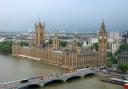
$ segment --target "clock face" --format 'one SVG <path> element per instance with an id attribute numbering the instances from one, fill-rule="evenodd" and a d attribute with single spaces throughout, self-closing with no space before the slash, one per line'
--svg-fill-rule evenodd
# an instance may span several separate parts
<path id="1" fill-rule="evenodd" d="M 104 39 L 107 39 L 106 35 L 105 37 L 104 35 Z"/>
<path id="2" fill-rule="evenodd" d="M 99 39 L 102 39 L 102 36 L 99 36 Z"/>
<path id="3" fill-rule="evenodd" d="M 103 39 L 101 38 L 107 39 L 107 37 L 105 36 L 99 36 L 99 39 Z"/>
<path id="4" fill-rule="evenodd" d="M 104 36 L 104 39 L 106 39 L 106 36 Z"/>

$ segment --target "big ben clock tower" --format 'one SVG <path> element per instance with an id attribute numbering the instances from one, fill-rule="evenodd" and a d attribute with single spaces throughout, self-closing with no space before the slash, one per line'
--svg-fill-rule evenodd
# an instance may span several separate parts
<path id="1" fill-rule="evenodd" d="M 102 21 L 99 33 L 98 41 L 99 39 L 98 53 L 99 51 L 98 56 L 98 66 L 103 66 L 105 63 L 105 61 L 107 57 L 107 30 L 106 32 L 104 21 Z"/>

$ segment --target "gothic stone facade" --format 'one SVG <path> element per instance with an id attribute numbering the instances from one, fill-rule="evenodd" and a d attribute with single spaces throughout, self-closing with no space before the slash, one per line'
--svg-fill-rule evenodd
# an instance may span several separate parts
<path id="1" fill-rule="evenodd" d="M 41 59 L 41 61 L 47 62 L 47 63 L 62 67 L 68 69 L 72 69 L 83 68 L 88 67 L 92 66 L 90 67 L 94 67 L 98 66 L 98 56 L 97 52 L 90 53 L 80 54 L 76 52 L 69 52 L 71 53 L 67 52 L 63 51 L 64 52 L 60 51 L 53 51 L 52 48 L 44 48 L 28 47 L 20 47 L 19 45 L 15 45 L 15 43 L 12 47 L 13 49 L 12 54 L 13 56 L 17 56 L 24 55 L 37 58 Z"/>
<path id="2" fill-rule="evenodd" d="M 37 42 L 36 46 L 26 47 L 19 47 L 21 46 L 17 44 L 13 44 L 12 47 L 12 55 L 15 56 L 19 56 L 21 55 L 33 57 L 41 59 L 41 61 L 46 62 L 50 64 L 51 64 L 67 69 L 75 69 L 89 67 L 96 67 L 104 65 L 107 53 L 107 31 L 106 33 L 104 22 L 102 22 L 101 27 L 99 34 L 99 51 L 97 52 L 93 50 L 85 50 L 83 53 L 82 49 L 84 48 L 79 48 L 75 45 L 74 47 L 74 45 L 70 48 L 71 47 L 62 48 L 58 48 L 59 50 L 55 50 L 58 46 L 59 43 L 57 35 L 55 37 L 53 40 L 53 46 L 51 47 L 44 47 L 46 48 L 40 47 L 40 44 L 42 42 L 34 41 Z M 40 38 L 38 39 L 36 38 L 36 40 L 39 40 Z M 39 36 L 35 36 L 37 37 L 38 37 Z M 43 39 L 42 37 L 41 40 Z M 36 28 L 38 28 L 37 26 Z M 74 44 L 73 42 L 72 44 Z M 39 47 L 37 47 L 38 45 Z"/>

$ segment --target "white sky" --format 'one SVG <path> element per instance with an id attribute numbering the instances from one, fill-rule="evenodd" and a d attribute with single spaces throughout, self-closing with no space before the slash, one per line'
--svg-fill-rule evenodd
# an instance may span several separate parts
<path id="1" fill-rule="evenodd" d="M 42 22 L 45 21 L 46 25 L 46 30 L 51 31 L 58 31 L 62 30 L 71 31 L 80 31 L 84 32 L 89 31 L 96 31 L 99 29 L 99 25 L 102 19 L 104 19 L 107 26 L 107 29 L 110 31 L 117 31 L 128 30 L 128 23 L 128 0 L 0 0 L 0 31 L 29 31 L 27 30 L 33 28 L 35 21 L 38 21 L 39 16 Z"/>

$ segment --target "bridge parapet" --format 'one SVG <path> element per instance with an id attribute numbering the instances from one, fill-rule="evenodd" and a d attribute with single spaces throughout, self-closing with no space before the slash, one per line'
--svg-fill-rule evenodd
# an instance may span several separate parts
<path id="1" fill-rule="evenodd" d="M 0 89 L 17 89 L 17 87 L 19 84 L 19 80 L 17 81 L 13 81 L 0 84 Z"/>

